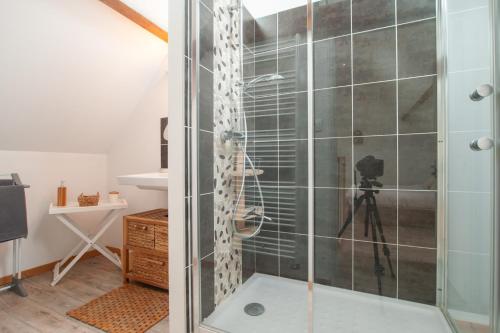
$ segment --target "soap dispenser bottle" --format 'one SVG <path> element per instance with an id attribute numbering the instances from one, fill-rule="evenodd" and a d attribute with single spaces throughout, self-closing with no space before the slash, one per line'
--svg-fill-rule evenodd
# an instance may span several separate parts
<path id="1" fill-rule="evenodd" d="M 58 186 L 57 197 L 57 206 L 64 207 L 62 206 L 66 206 L 67 202 L 67 189 L 65 186 L 65 182 L 63 181 L 62 180 L 59 188 Z"/>

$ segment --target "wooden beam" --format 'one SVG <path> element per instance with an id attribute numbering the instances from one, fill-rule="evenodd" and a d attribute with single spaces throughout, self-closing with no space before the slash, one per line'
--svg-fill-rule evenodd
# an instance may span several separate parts
<path id="1" fill-rule="evenodd" d="M 136 11 L 119 0 L 98 0 L 105 4 L 119 13 L 145 29 L 164 41 L 168 43 L 168 32 L 164 30 L 154 23 Z"/>

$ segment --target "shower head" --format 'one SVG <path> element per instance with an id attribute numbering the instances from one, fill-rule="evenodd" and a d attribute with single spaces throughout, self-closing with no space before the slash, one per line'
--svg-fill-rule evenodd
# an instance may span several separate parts
<path id="1" fill-rule="evenodd" d="M 284 80 L 285 78 L 282 76 L 278 74 L 266 74 L 257 77 L 250 81 L 249 82 L 241 83 L 238 85 L 242 86 L 244 91 L 245 91 L 251 87 L 254 87 L 257 83 L 264 82 L 268 82 Z"/>

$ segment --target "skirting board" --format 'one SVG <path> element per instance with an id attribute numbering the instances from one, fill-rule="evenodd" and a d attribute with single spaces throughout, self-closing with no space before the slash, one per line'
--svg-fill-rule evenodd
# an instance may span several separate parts
<path id="1" fill-rule="evenodd" d="M 52 271 L 54 267 L 60 260 L 32 268 L 22 271 L 21 276 L 23 278 L 27 278 L 45 273 L 45 272 Z M 97 250 L 93 250 L 84 254 L 79 261 L 95 257 L 102 255 Z M 12 276 L 8 275 L 10 276 L 0 277 L 0 287 L 9 284 L 12 280 Z M 117 248 L 108 246 L 107 247 L 110 251 L 117 254 L 117 255 L 121 256 L 121 250 Z M 68 262 L 71 261 L 72 257 Z"/>

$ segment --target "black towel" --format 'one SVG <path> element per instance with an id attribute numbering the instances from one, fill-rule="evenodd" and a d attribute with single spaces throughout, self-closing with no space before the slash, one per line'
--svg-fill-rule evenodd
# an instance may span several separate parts
<path id="1" fill-rule="evenodd" d="M 0 242 L 4 242 L 16 239 L 27 237 L 27 220 L 26 207 L 25 190 L 24 186 L 14 184 L 13 180 L 0 180 Z"/>

